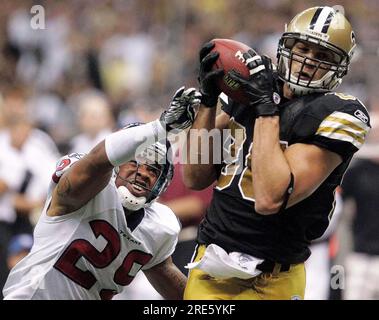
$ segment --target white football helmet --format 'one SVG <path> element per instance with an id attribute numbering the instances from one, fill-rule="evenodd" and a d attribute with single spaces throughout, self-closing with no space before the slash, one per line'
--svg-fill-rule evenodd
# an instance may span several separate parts
<path id="1" fill-rule="evenodd" d="M 137 174 L 141 163 L 150 167 L 159 172 L 158 177 L 153 187 L 150 189 L 145 186 L 138 183 L 135 176 L 134 180 L 127 181 L 140 188 L 147 190 L 149 193 L 147 197 L 136 197 L 130 192 L 126 186 L 122 186 L 118 187 L 119 198 L 123 206 L 130 211 L 135 211 L 148 206 L 160 196 L 165 191 L 172 180 L 174 172 L 174 166 L 172 163 L 172 153 L 171 146 L 168 140 L 164 142 L 156 142 L 148 147 L 139 154 L 136 157 L 135 161 L 137 165 Z M 141 123 L 134 123 L 125 127 L 124 129 L 129 128 L 143 124 Z M 119 166 L 114 169 L 117 178 L 119 171 Z"/>

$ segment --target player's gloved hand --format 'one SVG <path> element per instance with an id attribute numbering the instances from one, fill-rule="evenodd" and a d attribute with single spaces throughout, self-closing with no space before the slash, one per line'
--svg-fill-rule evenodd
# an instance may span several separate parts
<path id="1" fill-rule="evenodd" d="M 200 63 L 200 67 L 198 77 L 200 91 L 202 95 L 201 102 L 205 107 L 211 108 L 216 106 L 218 98 L 221 92 L 217 84 L 217 80 L 222 77 L 224 73 L 223 69 L 212 70 L 214 64 L 219 56 L 218 52 L 209 52 L 214 48 L 215 44 L 212 42 L 208 42 L 204 44 L 199 53 Z"/>
<path id="2" fill-rule="evenodd" d="M 243 88 L 250 101 L 249 106 L 252 106 L 256 118 L 262 116 L 273 116 L 279 114 L 279 110 L 278 105 L 280 101 L 280 97 L 276 79 L 274 78 L 273 71 L 273 66 L 270 58 L 266 56 L 261 56 L 257 54 L 251 49 L 248 53 L 244 53 L 245 63 L 249 70 L 250 76 L 248 80 L 241 77 L 239 73 L 232 71 L 229 74 L 231 78 L 239 83 Z"/>
<path id="3" fill-rule="evenodd" d="M 201 93 L 194 88 L 189 88 L 186 91 L 184 85 L 175 92 L 175 93 L 168 109 L 163 112 L 160 117 L 160 120 L 164 128 L 168 131 L 170 131 L 174 129 L 179 130 L 183 130 L 191 126 L 194 120 L 195 116 L 195 112 L 194 107 L 200 105 Z"/>

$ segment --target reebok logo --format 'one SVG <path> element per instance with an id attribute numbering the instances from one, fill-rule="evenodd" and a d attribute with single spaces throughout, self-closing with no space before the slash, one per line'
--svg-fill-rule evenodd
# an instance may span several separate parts
<path id="1" fill-rule="evenodd" d="M 359 119 L 363 122 L 366 123 L 368 122 L 368 118 L 362 111 L 358 109 L 358 111 L 357 109 L 354 113 L 354 116 Z"/>

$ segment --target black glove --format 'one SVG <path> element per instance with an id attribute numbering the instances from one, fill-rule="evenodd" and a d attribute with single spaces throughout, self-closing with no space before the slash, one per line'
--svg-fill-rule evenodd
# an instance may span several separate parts
<path id="1" fill-rule="evenodd" d="M 194 88 L 185 89 L 184 85 L 176 91 L 174 95 L 170 104 L 169 108 L 162 113 L 160 117 L 160 121 L 167 131 L 170 131 L 174 129 L 179 130 L 183 130 L 191 126 L 194 120 L 195 116 L 195 112 L 194 108 L 200 104 L 201 94 Z"/>
<path id="2" fill-rule="evenodd" d="M 273 116 L 279 114 L 279 110 L 278 105 L 280 101 L 280 97 L 276 79 L 274 78 L 273 73 L 272 63 L 270 58 L 266 56 L 258 56 L 253 50 L 249 50 L 249 52 L 243 54 L 246 64 L 250 72 L 249 80 L 244 79 L 240 74 L 234 71 L 229 72 L 230 77 L 241 85 L 249 99 L 249 106 L 251 106 L 256 118 L 262 116 Z"/>
<path id="3" fill-rule="evenodd" d="M 198 78 L 199 83 L 200 91 L 202 95 L 201 103 L 206 107 L 212 108 L 216 106 L 218 98 L 221 92 L 217 84 L 217 82 L 224 73 L 223 69 L 212 70 L 214 64 L 219 56 L 219 52 L 215 52 L 209 53 L 214 48 L 215 44 L 212 42 L 207 42 L 201 49 L 199 53 L 200 61 L 200 68 Z"/>

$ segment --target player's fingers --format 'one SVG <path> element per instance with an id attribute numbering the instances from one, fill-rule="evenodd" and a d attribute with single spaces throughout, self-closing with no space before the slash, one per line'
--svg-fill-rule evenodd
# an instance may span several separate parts
<path id="1" fill-rule="evenodd" d="M 240 75 L 241 74 L 235 71 L 236 70 L 232 70 L 228 72 L 229 77 L 233 80 L 237 82 L 237 83 L 244 84 L 246 83 L 246 80 Z"/>
<path id="2" fill-rule="evenodd" d="M 204 57 L 204 58 L 201 63 L 201 67 L 203 71 L 207 72 L 211 70 L 214 64 L 217 60 L 219 56 L 219 53 L 217 52 L 213 52 Z"/>
<path id="3" fill-rule="evenodd" d="M 271 60 L 268 56 L 264 55 L 262 57 L 262 62 L 264 65 L 267 71 L 268 70 L 273 70 L 272 62 Z"/>
<path id="4" fill-rule="evenodd" d="M 256 67 L 252 69 L 249 69 L 249 72 L 250 76 L 254 75 L 266 69 L 265 65 L 261 65 L 263 64 L 259 65 Z"/>
<path id="5" fill-rule="evenodd" d="M 254 56 L 259 54 L 254 50 L 253 49 L 249 49 L 248 52 L 251 56 Z"/>
<path id="6" fill-rule="evenodd" d="M 214 79 L 222 77 L 224 74 L 224 70 L 222 69 L 218 69 L 214 70 L 208 73 L 207 78 L 210 79 Z"/>
<path id="7" fill-rule="evenodd" d="M 192 87 L 187 89 L 186 89 L 183 94 L 183 95 L 188 96 L 194 95 L 196 91 L 196 89 Z"/>
<path id="8" fill-rule="evenodd" d="M 179 88 L 175 93 L 173 97 L 173 99 L 175 99 L 179 97 L 183 94 L 185 87 L 186 86 L 183 86 Z"/>
<path id="9" fill-rule="evenodd" d="M 198 91 L 197 90 L 194 94 L 194 96 L 196 99 L 200 99 L 202 96 L 202 94 Z"/>
<path id="10" fill-rule="evenodd" d="M 199 53 L 200 63 L 208 53 L 214 48 L 215 44 L 214 42 L 206 42 L 202 47 Z"/>
<path id="11" fill-rule="evenodd" d="M 245 65 L 250 69 L 256 68 L 262 61 L 261 57 L 262 56 L 256 55 L 253 56 L 248 53 L 244 53 L 243 56 L 245 60 Z"/>
<path id="12" fill-rule="evenodd" d="M 191 105 L 189 105 L 187 109 L 187 115 L 191 122 L 193 122 L 193 121 L 195 117 L 195 111 L 193 106 Z M 200 102 L 199 103 L 200 105 Z"/>
<path id="13" fill-rule="evenodd" d="M 245 65 L 248 67 L 250 76 L 251 75 L 253 75 L 265 69 L 265 67 L 263 64 L 262 57 L 258 55 L 251 56 L 250 54 L 244 54 L 245 61 Z"/>

